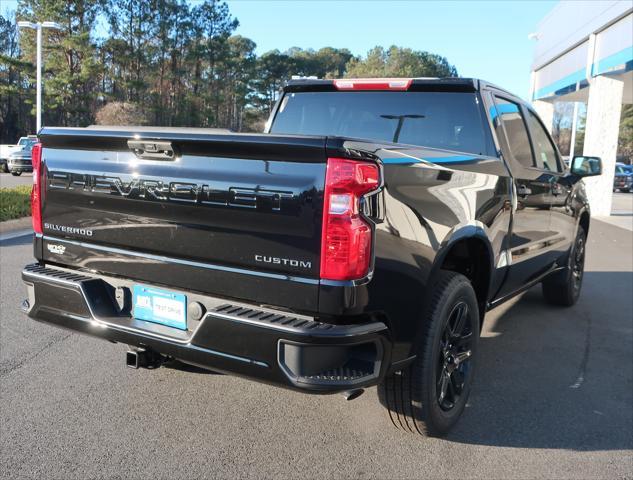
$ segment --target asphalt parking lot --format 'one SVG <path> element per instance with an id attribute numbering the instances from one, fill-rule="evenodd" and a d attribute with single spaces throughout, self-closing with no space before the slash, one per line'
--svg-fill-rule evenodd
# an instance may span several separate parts
<path id="1" fill-rule="evenodd" d="M 9 173 L 0 172 L 0 188 L 10 188 L 21 185 L 32 185 L 32 174 L 27 172 L 23 173 L 19 176 L 15 176 Z"/>
<path id="2" fill-rule="evenodd" d="M 570 310 L 546 306 L 537 288 L 489 313 L 484 327 L 478 376 L 465 416 L 446 439 L 419 438 L 394 430 L 377 400 L 375 388 L 349 403 L 340 396 L 308 396 L 227 376 L 171 370 L 133 371 L 124 367 L 125 346 L 110 344 L 30 321 L 18 309 L 25 292 L 20 279 L 21 266 L 31 261 L 31 240 L 28 236 L 0 242 L 0 477 L 5 478 L 281 478 L 632 478 L 633 470 L 633 234 L 627 229 L 596 220 L 591 225 L 585 281 L 580 302 Z"/>

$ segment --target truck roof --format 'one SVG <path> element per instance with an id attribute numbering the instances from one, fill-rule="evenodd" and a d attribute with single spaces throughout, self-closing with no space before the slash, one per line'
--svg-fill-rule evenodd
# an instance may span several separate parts
<path id="1" fill-rule="evenodd" d="M 442 91 L 465 92 L 476 92 L 486 85 L 513 95 L 510 92 L 491 83 L 480 79 L 472 78 L 450 77 L 439 78 L 435 77 L 401 78 L 395 78 L 319 79 L 311 77 L 304 78 L 294 78 L 285 84 L 284 91 L 288 92 L 309 91 L 334 91 L 357 90 L 385 90 L 408 91 Z"/>

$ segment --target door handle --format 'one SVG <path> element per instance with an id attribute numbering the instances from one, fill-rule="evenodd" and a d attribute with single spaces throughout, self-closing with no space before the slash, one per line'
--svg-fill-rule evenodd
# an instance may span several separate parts
<path id="1" fill-rule="evenodd" d="M 520 196 L 527 196 L 531 194 L 532 194 L 532 192 L 530 188 L 529 188 L 525 185 L 518 185 L 517 188 L 517 195 Z"/>
<path id="2" fill-rule="evenodd" d="M 143 159 L 156 160 L 174 160 L 176 155 L 175 150 L 171 142 L 167 141 L 141 140 L 128 140 L 127 142 L 129 149 L 133 151 L 136 156 Z"/>

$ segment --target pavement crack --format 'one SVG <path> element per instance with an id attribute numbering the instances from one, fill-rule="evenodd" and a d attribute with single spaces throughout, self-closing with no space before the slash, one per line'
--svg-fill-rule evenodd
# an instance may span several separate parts
<path id="1" fill-rule="evenodd" d="M 585 381 L 587 370 L 590 353 L 591 346 L 591 342 L 592 324 L 591 316 L 583 314 L 582 316 L 587 322 L 584 350 L 579 369 L 579 372 L 576 381 L 568 388 L 575 389 L 579 389 Z"/>
<path id="2" fill-rule="evenodd" d="M 0 366 L 0 377 L 3 377 L 20 368 L 31 361 L 35 359 L 44 352 L 50 348 L 54 345 L 62 342 L 74 334 L 73 332 L 70 332 L 61 337 L 56 338 L 51 340 L 44 345 L 37 351 L 29 356 L 25 357 L 16 363 L 12 364 L 9 362 L 3 362 Z"/>

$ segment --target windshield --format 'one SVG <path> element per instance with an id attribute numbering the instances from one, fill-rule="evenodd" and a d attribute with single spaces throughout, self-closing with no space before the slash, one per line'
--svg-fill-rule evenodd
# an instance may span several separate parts
<path id="1" fill-rule="evenodd" d="M 453 150 L 482 155 L 494 155 L 490 133 L 478 96 L 474 93 L 434 92 L 308 92 L 288 93 L 284 97 L 271 127 L 271 133 L 334 136 L 368 139 L 373 141 L 399 143 Z"/>
<path id="2" fill-rule="evenodd" d="M 632 173 L 633 169 L 633 167 L 629 165 L 616 165 L 616 174 L 628 174 Z"/>
<path id="3" fill-rule="evenodd" d="M 30 150 L 37 140 L 33 138 L 21 138 L 17 144 L 23 146 L 25 150 Z"/>

